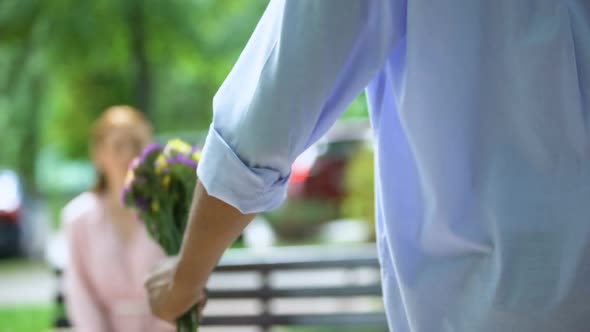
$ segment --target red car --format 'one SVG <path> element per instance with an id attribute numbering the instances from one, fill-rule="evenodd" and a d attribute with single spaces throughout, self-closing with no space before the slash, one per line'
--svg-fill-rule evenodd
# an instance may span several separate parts
<path id="1" fill-rule="evenodd" d="M 288 197 L 285 203 L 277 210 L 265 213 L 264 217 L 272 224 L 279 236 L 286 240 L 308 238 L 324 223 L 341 217 L 341 205 L 347 193 L 344 179 L 346 170 L 352 158 L 363 148 L 371 148 L 371 139 L 370 124 L 364 120 L 338 122 L 321 140 L 312 146 L 299 157 L 294 163 L 288 190 Z"/>
<path id="2" fill-rule="evenodd" d="M 23 202 L 22 187 L 20 179 L 14 171 L 8 170 L 0 170 L 0 256 L 13 256 L 21 253 L 22 221 L 22 204 Z"/>

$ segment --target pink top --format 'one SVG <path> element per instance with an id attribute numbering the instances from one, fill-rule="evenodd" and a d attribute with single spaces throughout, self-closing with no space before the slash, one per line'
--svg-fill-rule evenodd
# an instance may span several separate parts
<path id="1" fill-rule="evenodd" d="M 87 192 L 74 199 L 64 208 L 62 216 L 69 247 L 69 264 L 65 272 L 65 292 L 68 315 L 76 331 L 85 332 L 104 332 L 175 331 L 173 326 L 157 319 L 150 314 L 146 291 L 143 284 L 148 273 L 160 259 L 166 256 L 157 244 L 152 241 L 142 225 L 127 243 L 122 243 L 115 232 L 114 226 L 107 218 L 102 200 L 96 194 Z"/>

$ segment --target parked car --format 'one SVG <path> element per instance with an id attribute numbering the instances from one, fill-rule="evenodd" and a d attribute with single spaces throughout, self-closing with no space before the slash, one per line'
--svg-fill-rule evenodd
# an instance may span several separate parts
<path id="1" fill-rule="evenodd" d="M 363 149 L 372 149 L 372 143 L 370 125 L 366 120 L 339 121 L 326 135 L 297 158 L 292 167 L 292 173 L 288 188 L 287 200 L 279 209 L 262 214 L 273 226 L 279 237 L 286 241 L 308 239 L 317 233 L 318 229 L 327 222 L 342 218 L 342 204 L 347 195 L 347 189 L 345 183 L 345 174 L 352 159 Z"/>
<path id="2" fill-rule="evenodd" d="M 10 170 L 5 169 L 0 171 L 0 256 L 13 256 L 21 253 L 21 246 L 23 215 L 23 196 L 21 180 L 15 172 Z"/>
<path id="3" fill-rule="evenodd" d="M 24 189 L 23 179 L 14 171 L 9 169 L 0 169 L 0 256 L 6 257 L 20 255 L 32 257 L 42 255 L 46 245 L 47 235 L 50 222 L 50 215 L 45 203 L 39 196 L 27 195 Z"/>

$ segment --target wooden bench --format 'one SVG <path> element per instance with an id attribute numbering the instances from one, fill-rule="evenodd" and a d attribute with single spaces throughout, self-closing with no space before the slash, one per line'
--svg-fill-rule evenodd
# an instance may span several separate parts
<path id="1" fill-rule="evenodd" d="M 245 288 L 237 286 L 227 289 L 218 289 L 213 286 L 209 291 L 210 302 L 231 299 L 254 299 L 260 303 L 261 310 L 255 314 L 244 314 L 226 311 L 219 315 L 205 315 L 202 326 L 256 326 L 268 331 L 272 326 L 299 326 L 303 325 L 324 326 L 372 326 L 385 331 L 387 325 L 381 302 L 381 290 L 379 278 L 379 265 L 374 245 L 355 247 L 297 247 L 275 248 L 265 252 L 260 252 L 249 250 L 234 250 L 225 255 L 216 271 L 215 276 L 219 278 L 222 274 L 250 273 L 259 276 L 258 286 Z M 320 313 L 304 312 L 295 305 L 284 305 L 283 313 L 273 310 L 273 300 L 305 299 L 313 305 L 314 299 L 330 299 L 340 304 L 329 310 L 324 310 Z M 276 274 L 283 274 L 282 279 L 294 281 L 285 286 L 278 285 Z M 303 284 L 296 280 L 303 274 L 308 274 L 308 282 Z M 336 276 L 341 274 L 340 280 L 321 280 L 322 276 Z M 365 301 L 355 305 L 356 299 Z M 341 305 L 344 299 L 349 305 Z M 318 287 L 317 281 L 323 281 Z"/>
<path id="2" fill-rule="evenodd" d="M 269 331 L 274 326 L 311 326 L 339 328 L 351 326 L 353 332 L 362 327 L 372 327 L 371 331 L 387 331 L 387 325 L 382 303 L 379 275 L 379 265 L 374 245 L 332 247 L 316 246 L 273 248 L 265 251 L 246 249 L 232 249 L 224 256 L 211 279 L 208 291 L 209 301 L 201 326 L 222 326 L 227 327 L 250 326 L 262 331 Z M 254 310 L 245 313 L 239 301 L 249 301 Z M 63 325 L 66 317 L 58 317 L 58 321 Z M 275 310 L 280 301 L 286 302 L 279 306 L 282 310 Z M 248 285 L 242 283 L 246 279 L 253 281 Z"/>

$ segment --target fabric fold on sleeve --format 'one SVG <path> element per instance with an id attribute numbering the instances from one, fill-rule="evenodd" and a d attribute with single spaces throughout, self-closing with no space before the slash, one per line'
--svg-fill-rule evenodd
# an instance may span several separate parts
<path id="1" fill-rule="evenodd" d="M 268 168 L 248 167 L 225 141 L 217 131 L 211 125 L 202 153 L 197 172 L 199 179 L 209 194 L 235 207 L 243 213 L 254 213 L 273 209 L 278 207 L 286 197 L 289 175 L 282 177 L 279 171 Z"/>

